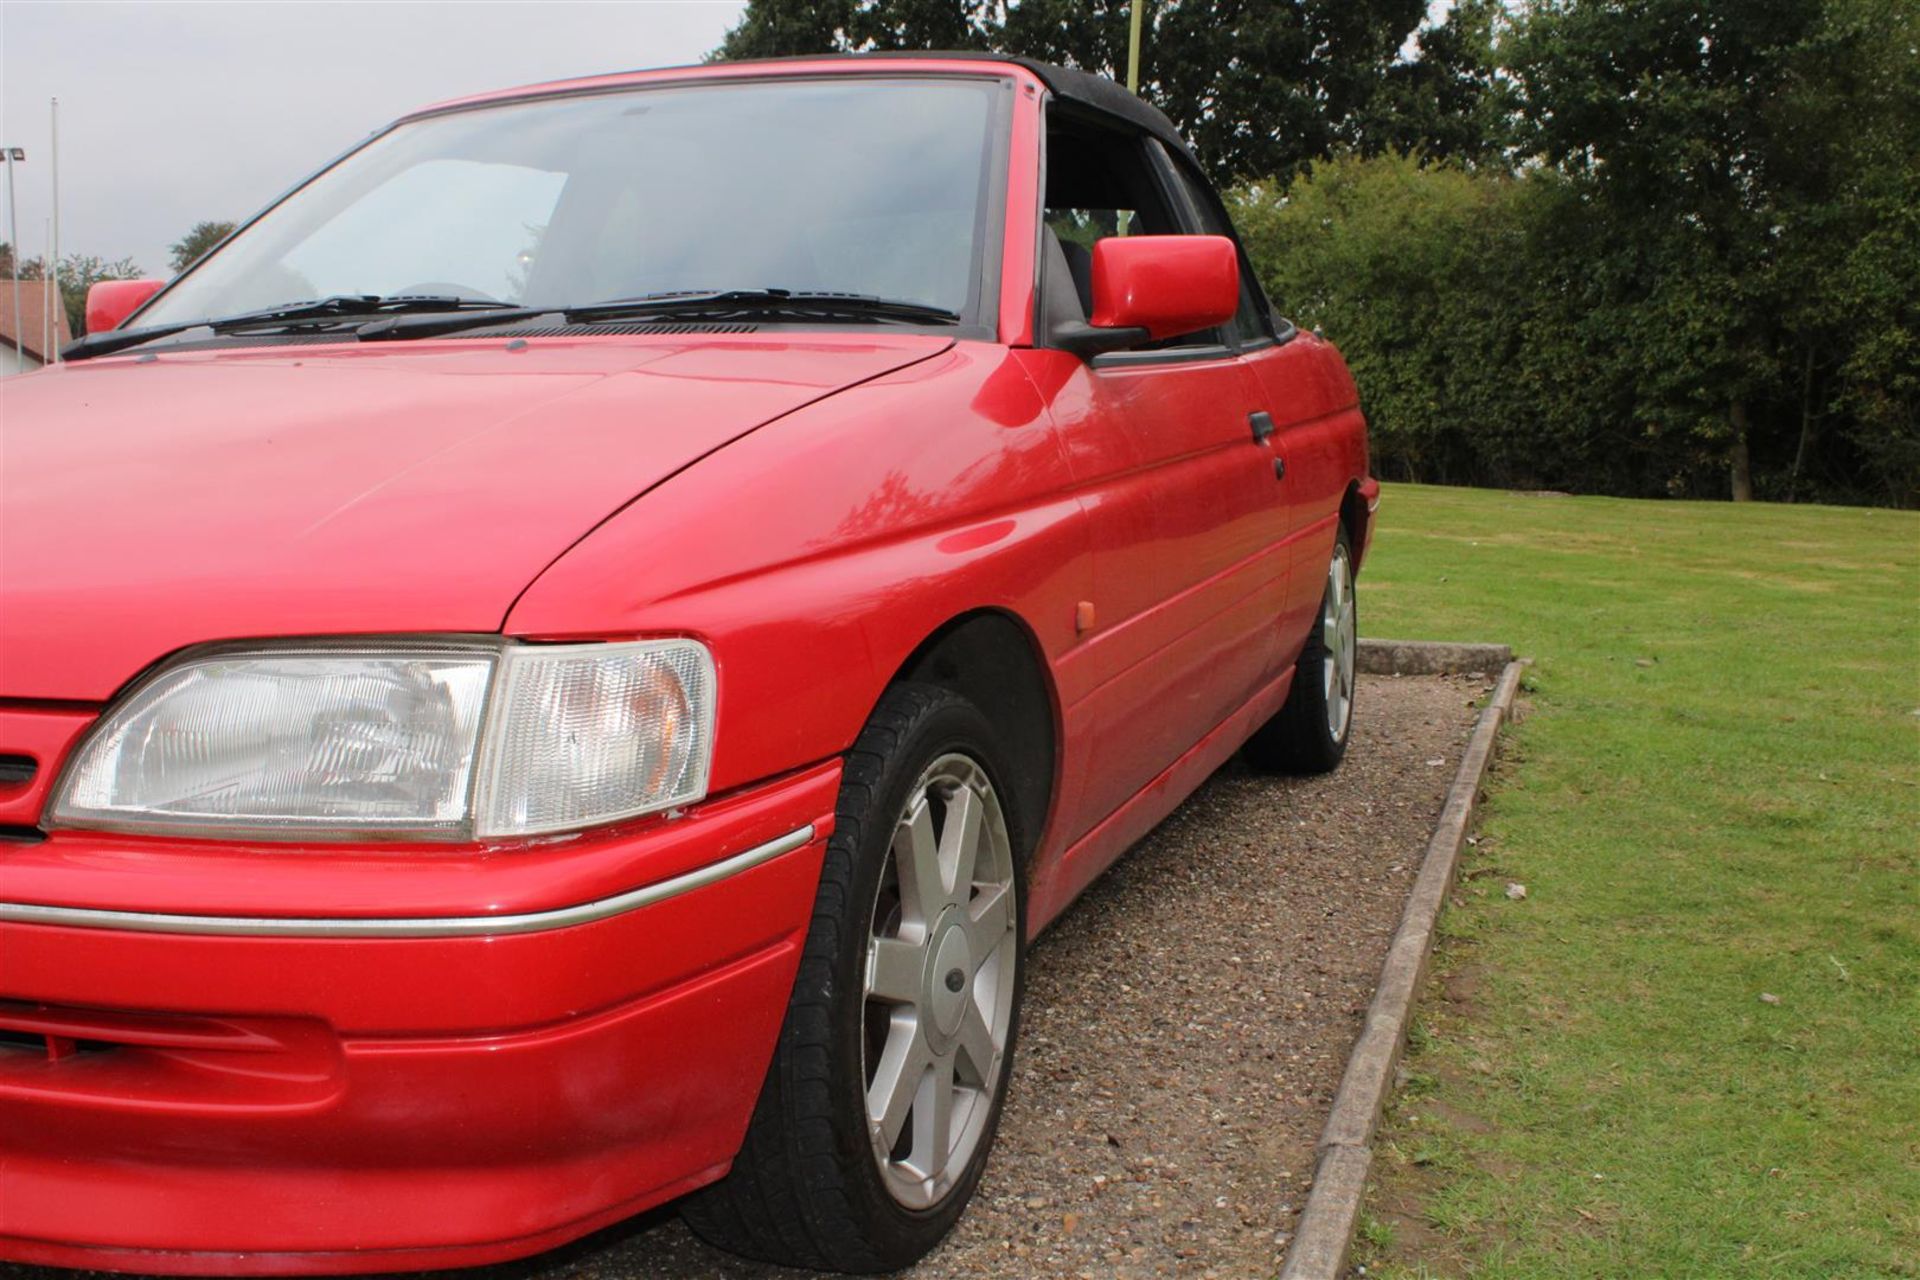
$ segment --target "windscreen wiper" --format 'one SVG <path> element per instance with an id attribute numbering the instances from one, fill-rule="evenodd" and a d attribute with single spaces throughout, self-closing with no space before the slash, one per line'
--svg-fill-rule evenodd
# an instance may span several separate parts
<path id="1" fill-rule="evenodd" d="M 335 322 L 366 316 L 419 312 L 497 312 L 522 310 L 509 303 L 447 295 L 337 295 L 228 316 L 126 330 L 112 330 L 80 338 L 61 351 L 63 361 L 111 354 L 148 342 L 204 327 L 218 334 L 291 327 L 304 324 Z"/>
<path id="2" fill-rule="evenodd" d="M 777 288 L 755 288 L 704 292 L 651 294 L 564 309 L 569 321 L 579 322 L 621 318 L 634 314 L 693 315 L 716 315 L 784 313 L 814 317 L 841 317 L 859 320 L 873 319 L 917 323 L 952 324 L 962 319 L 956 311 L 916 302 L 850 292 L 800 291 Z"/>
<path id="3" fill-rule="evenodd" d="M 490 327 L 557 313 L 573 323 L 622 318 L 697 304 L 711 304 L 732 298 L 738 291 L 670 291 L 575 306 L 521 307 L 492 314 L 431 316 L 399 316 L 372 321 L 355 331 L 361 341 L 401 340 L 439 336 L 477 328 Z"/>
<path id="4" fill-rule="evenodd" d="M 396 340 L 432 337 L 555 314 L 576 325 L 643 317 L 719 317 L 784 313 L 811 318 L 835 318 L 863 321 L 881 320 L 909 323 L 954 324 L 962 318 L 956 312 L 919 303 L 854 293 L 802 292 L 771 288 L 660 292 L 573 306 L 521 307 L 480 314 L 384 317 L 360 327 L 355 333 L 363 341 Z"/>

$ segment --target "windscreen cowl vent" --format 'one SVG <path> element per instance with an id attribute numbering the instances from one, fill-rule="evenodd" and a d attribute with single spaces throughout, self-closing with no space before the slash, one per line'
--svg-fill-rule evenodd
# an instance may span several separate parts
<path id="1" fill-rule="evenodd" d="M 602 322 L 590 324 L 566 324 L 549 326 L 504 328 L 444 335 L 451 338 L 483 339 L 591 336 L 599 335 L 656 336 L 728 334 L 751 334 L 759 331 L 760 326 L 752 324 L 631 322 L 622 323 Z"/>

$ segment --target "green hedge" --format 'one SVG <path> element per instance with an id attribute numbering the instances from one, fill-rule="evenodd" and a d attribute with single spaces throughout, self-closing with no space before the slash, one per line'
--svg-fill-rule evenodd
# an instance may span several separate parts
<path id="1" fill-rule="evenodd" d="M 1701 356 L 1752 307 L 1674 251 L 1627 243 L 1600 227 L 1577 186 L 1548 169 L 1517 176 L 1384 156 L 1323 161 L 1284 191 L 1256 183 L 1232 192 L 1236 220 L 1277 309 L 1338 343 L 1352 365 L 1372 425 L 1377 471 L 1390 479 L 1643 496 L 1726 496 L 1729 425 L 1726 405 L 1703 400 Z M 1829 242 L 1813 287 L 1799 291 L 1766 348 L 1768 359 L 1747 406 L 1756 496 L 1914 506 L 1920 497 L 1920 402 L 1912 264 L 1920 261 L 1920 211 L 1891 190 L 1880 206 L 1855 201 L 1847 210 L 1861 233 Z"/>

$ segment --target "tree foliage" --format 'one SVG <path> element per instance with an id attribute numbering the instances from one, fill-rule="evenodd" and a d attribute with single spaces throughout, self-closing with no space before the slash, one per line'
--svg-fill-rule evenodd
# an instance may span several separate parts
<path id="1" fill-rule="evenodd" d="M 1862 233 L 1861 204 L 1848 189 L 1862 171 L 1855 130 L 1873 134 L 1899 117 L 1897 82 L 1882 64 L 1888 23 L 1901 24 L 1901 12 L 1885 4 L 1798 0 L 1703 5 L 1691 0 L 1637 0 L 1627 3 L 1542 3 L 1518 23 L 1508 58 L 1523 143 L 1566 179 L 1580 199 L 1579 233 L 1592 268 L 1579 283 L 1592 309 L 1607 315 L 1624 341 L 1650 347 L 1635 366 L 1635 400 L 1665 433 L 1685 434 L 1727 460 L 1734 495 L 1751 494 L 1750 451 L 1779 443 L 1781 417 L 1816 414 L 1811 383 L 1832 376 L 1819 357 L 1831 335 L 1815 319 L 1840 230 Z"/>
<path id="2" fill-rule="evenodd" d="M 176 274 L 183 272 L 234 231 L 236 225 L 230 221 L 202 221 L 194 225 L 184 236 L 169 247 L 171 271 Z"/>
<path id="3" fill-rule="evenodd" d="M 1791 0 L 1739 8 L 1650 0 L 1606 4 L 1576 0 L 1524 10 L 1504 51 L 1519 165 L 1467 168 L 1393 156 L 1322 163 L 1286 190 L 1267 183 L 1239 191 L 1241 228 L 1280 308 L 1342 342 L 1364 393 L 1385 471 L 1423 479 L 1621 493 L 1837 500 L 1920 503 L 1920 79 L 1914 13 L 1896 0 Z"/>

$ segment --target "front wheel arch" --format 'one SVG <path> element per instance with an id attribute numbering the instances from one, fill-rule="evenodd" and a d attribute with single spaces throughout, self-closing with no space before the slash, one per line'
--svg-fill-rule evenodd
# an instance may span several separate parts
<path id="1" fill-rule="evenodd" d="M 1057 789 L 1061 735 L 1058 697 L 1049 666 L 1031 629 L 1019 617 L 998 609 L 979 609 L 954 617 L 934 631 L 898 667 L 885 689 L 907 681 L 949 689 L 978 709 L 996 729 L 1005 755 L 1006 785 L 1031 845 L 1023 854 L 1030 856 L 1043 839 Z"/>

